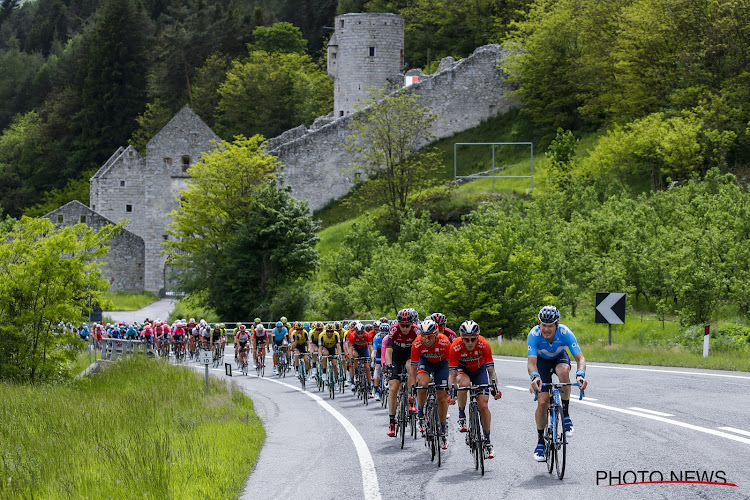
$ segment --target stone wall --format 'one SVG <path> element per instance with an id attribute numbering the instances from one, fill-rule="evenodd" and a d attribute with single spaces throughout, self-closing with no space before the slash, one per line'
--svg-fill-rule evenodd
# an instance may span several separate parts
<path id="1" fill-rule="evenodd" d="M 421 104 L 428 107 L 438 115 L 431 132 L 438 138 L 444 138 L 478 125 L 484 120 L 507 111 L 516 105 L 504 95 L 510 89 L 497 66 L 504 53 L 499 45 L 488 45 L 479 48 L 469 57 L 456 62 L 447 57 L 435 74 L 420 77 L 420 81 L 399 91 L 421 95 Z M 357 113 L 338 118 L 329 124 L 302 134 L 298 127 L 288 141 L 281 140 L 283 135 L 270 140 L 268 152 L 277 156 L 284 165 L 284 179 L 292 188 L 292 194 L 295 198 L 308 200 L 313 211 L 321 208 L 333 199 L 343 196 L 353 187 L 355 179 L 348 179 L 343 172 L 354 160 L 354 156 L 343 146 L 350 132 L 350 122 Z"/>
<path id="2" fill-rule="evenodd" d="M 144 285 L 145 247 L 143 239 L 127 230 L 123 230 L 120 234 L 114 236 L 109 243 L 110 248 L 102 269 L 103 276 L 110 281 L 112 291 L 143 291 Z M 107 225 L 115 225 L 112 221 L 104 217 L 77 201 L 73 201 L 44 216 L 60 227 L 68 227 L 83 222 L 97 232 Z"/>

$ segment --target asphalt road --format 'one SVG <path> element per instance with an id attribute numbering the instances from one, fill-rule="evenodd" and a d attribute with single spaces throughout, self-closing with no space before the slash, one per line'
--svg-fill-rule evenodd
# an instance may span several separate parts
<path id="1" fill-rule="evenodd" d="M 566 474 L 562 481 L 547 473 L 545 464 L 533 461 L 532 454 L 536 441 L 533 398 L 529 393 L 524 359 L 495 356 L 503 396 L 499 401 L 489 400 L 492 413 L 492 440 L 497 458 L 485 461 L 485 477 L 475 470 L 468 449 L 456 427 L 457 407 L 450 408 L 448 445 L 441 468 L 431 461 L 422 439 L 408 441 L 402 451 L 399 440 L 385 436 L 389 417 L 377 401 L 365 406 L 348 391 L 330 401 L 327 394 L 309 386 L 303 394 L 295 376 L 280 379 L 273 375 L 269 356 L 265 377 L 235 375 L 232 379 L 251 398 L 267 432 L 267 440 L 241 497 L 248 500 L 288 498 L 313 499 L 422 499 L 448 498 L 537 499 L 543 498 L 668 499 L 679 498 L 750 499 L 750 406 L 744 398 L 750 388 L 750 373 L 589 363 L 586 376 L 590 384 L 583 401 L 578 401 L 575 389 L 570 412 L 576 432 L 569 442 Z M 722 483 L 726 484 L 654 483 L 660 479 Z M 225 361 L 233 363 L 232 346 L 228 347 Z M 223 370 L 209 370 L 212 375 L 226 378 Z"/>

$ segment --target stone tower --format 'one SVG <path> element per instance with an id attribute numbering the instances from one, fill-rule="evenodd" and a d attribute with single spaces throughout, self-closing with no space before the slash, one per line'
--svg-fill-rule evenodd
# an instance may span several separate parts
<path id="1" fill-rule="evenodd" d="M 384 87 L 389 81 L 403 85 L 401 73 L 404 63 L 404 20 L 402 16 L 389 13 L 349 13 L 335 17 L 335 30 L 327 49 L 328 60 L 327 65 L 328 72 L 334 79 L 334 117 L 338 118 L 352 113 L 355 109 L 358 99 L 367 100 L 369 87 Z"/>

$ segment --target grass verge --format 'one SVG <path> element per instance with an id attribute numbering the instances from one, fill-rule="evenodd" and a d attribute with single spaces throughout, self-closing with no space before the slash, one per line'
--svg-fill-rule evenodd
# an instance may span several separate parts
<path id="1" fill-rule="evenodd" d="M 110 291 L 103 294 L 104 298 L 112 302 L 114 311 L 133 311 L 138 310 L 160 299 L 159 297 L 150 292 L 121 292 L 123 291 L 113 292 Z"/>
<path id="2" fill-rule="evenodd" d="M 252 402 L 238 390 L 228 391 L 225 382 L 212 380 L 208 397 L 202 378 L 187 369 L 138 357 L 118 362 L 102 374 L 63 386 L 24 386 L 0 384 L 0 420 L 0 498 L 236 498 L 259 453 L 265 434 L 260 421 L 253 411 Z M 243 439 L 243 453 L 237 453 L 237 443 Z"/>
<path id="3" fill-rule="evenodd" d="M 747 352 L 711 352 L 708 358 L 702 358 L 702 352 L 680 346 L 637 346 L 619 343 L 614 343 L 610 346 L 586 343 L 582 343 L 581 348 L 587 362 L 600 362 L 641 365 L 683 367 L 750 372 L 750 357 Z M 490 342 L 494 354 L 512 356 L 526 357 L 527 345 L 526 340 L 516 339 L 503 341 L 500 347 L 493 338 Z M 574 369 L 576 363 L 572 361 Z"/>

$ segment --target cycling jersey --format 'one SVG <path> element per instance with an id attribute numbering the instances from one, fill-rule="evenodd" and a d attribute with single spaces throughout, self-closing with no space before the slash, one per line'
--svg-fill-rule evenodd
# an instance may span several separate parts
<path id="1" fill-rule="evenodd" d="M 552 342 L 547 341 L 542 334 L 539 325 L 532 328 L 529 333 L 527 338 L 528 350 L 528 356 L 537 356 L 544 359 L 551 360 L 556 359 L 561 356 L 567 346 L 574 357 L 582 352 L 573 333 L 566 325 L 559 324 L 556 329 L 554 338 Z"/>
<path id="2" fill-rule="evenodd" d="M 268 336 L 268 331 L 264 329 L 260 331 L 257 330 L 253 330 L 253 332 L 252 337 L 253 337 L 259 342 L 266 342 L 266 340 Z"/>
<path id="3" fill-rule="evenodd" d="M 382 358 L 382 350 L 383 340 L 386 334 L 378 332 L 378 334 L 374 336 L 373 341 L 373 348 L 375 352 L 375 359 L 376 363 L 380 363 Z"/>
<path id="4" fill-rule="evenodd" d="M 347 335 L 346 340 L 350 345 L 358 349 L 358 350 L 368 346 L 370 344 L 370 340 L 366 332 L 364 332 L 359 336 L 354 330 L 350 330 Z"/>
<path id="5" fill-rule="evenodd" d="M 474 372 L 483 367 L 487 367 L 494 366 L 494 361 L 492 357 L 492 352 L 489 343 L 484 337 L 480 335 L 476 344 L 472 351 L 468 351 L 463 341 L 459 336 L 452 344 L 449 353 L 449 370 L 461 370 L 465 372 Z"/>
<path id="6" fill-rule="evenodd" d="M 309 331 L 309 339 L 313 344 L 313 345 L 317 346 L 319 342 L 319 338 L 323 335 L 324 331 L 325 330 L 321 330 L 313 329 Z"/>
<path id="7" fill-rule="evenodd" d="M 304 347 L 307 343 L 308 339 L 308 332 L 303 329 L 301 330 L 293 330 L 291 335 L 292 337 L 292 343 L 296 342 L 296 348 L 300 348 Z"/>
<path id="8" fill-rule="evenodd" d="M 412 346 L 411 353 L 411 365 L 417 366 L 421 358 L 430 363 L 438 363 L 444 360 L 448 359 L 451 344 L 447 336 L 438 333 L 435 343 L 432 347 L 427 347 L 423 342 L 422 336 L 417 337 Z"/>
<path id="9" fill-rule="evenodd" d="M 327 332 L 323 332 L 319 337 L 318 342 L 319 347 L 324 347 L 330 351 L 330 350 L 334 349 L 336 345 L 340 343 L 340 337 L 338 333 L 334 332 L 329 336 Z"/>
<path id="10" fill-rule="evenodd" d="M 250 337 L 249 333 L 245 330 L 246 331 L 241 331 L 237 334 L 235 338 L 239 343 L 243 344 L 249 341 Z"/>
<path id="11" fill-rule="evenodd" d="M 410 348 L 414 341 L 420 333 L 419 328 L 414 324 L 412 324 L 409 330 L 404 334 L 398 324 L 394 324 L 390 329 L 387 338 L 387 347 L 397 348 L 395 347 Z"/>
<path id="12" fill-rule="evenodd" d="M 450 342 L 452 343 L 458 336 L 452 329 L 445 327 L 447 328 L 444 328 L 442 333 L 447 336 Z"/>
<path id="13" fill-rule="evenodd" d="M 288 334 L 288 329 L 285 327 L 275 327 L 272 331 L 273 339 L 275 344 L 281 344 L 281 343 Z"/>

